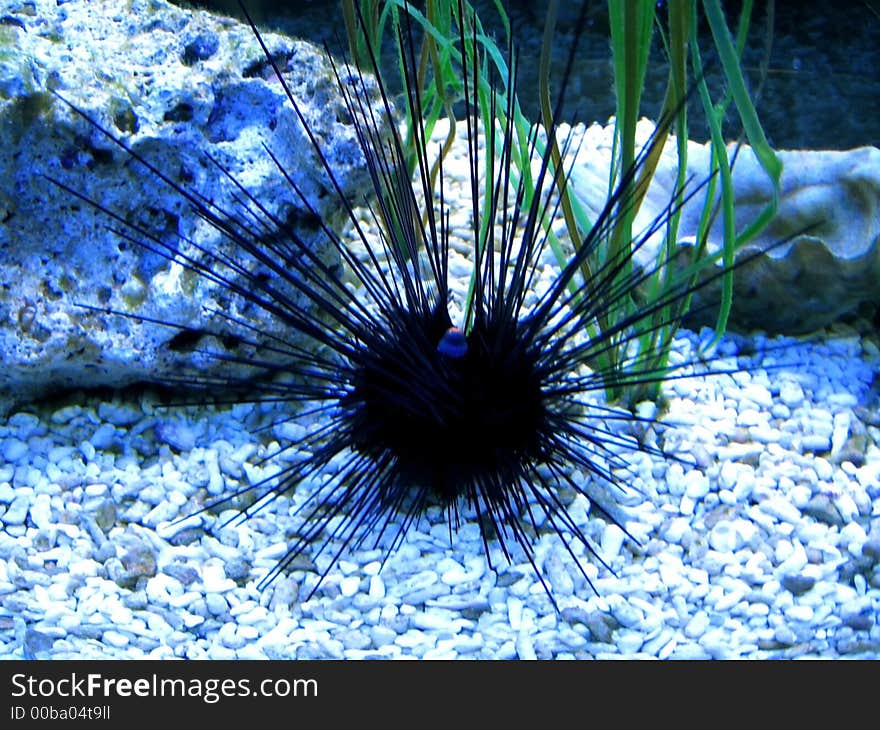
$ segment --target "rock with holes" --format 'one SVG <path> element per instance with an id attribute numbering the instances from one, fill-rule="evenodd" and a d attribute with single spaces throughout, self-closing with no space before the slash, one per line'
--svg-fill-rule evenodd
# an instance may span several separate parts
<path id="1" fill-rule="evenodd" d="M 760 329 L 774 333 L 800 334 L 820 328 L 864 305 L 872 309 L 880 303 L 880 149 L 872 146 L 843 151 L 799 150 L 777 152 L 783 167 L 778 209 L 767 227 L 737 252 L 737 259 L 750 258 L 737 272 L 729 327 L 741 331 Z M 573 174 L 574 192 L 593 216 L 604 206 L 614 125 L 586 129 Z M 772 185 L 748 145 L 737 151 L 732 176 L 736 209 L 736 231 L 743 231 L 765 209 L 772 197 Z M 666 143 L 655 176 L 636 217 L 635 231 L 643 230 L 669 206 L 676 185 L 677 161 L 675 138 Z M 682 208 L 677 241 L 686 260 L 694 245 L 705 195 L 701 189 Z M 720 294 L 720 281 L 717 277 L 695 295 L 689 326 L 714 325 Z M 691 189 L 706 179 L 710 168 L 711 147 L 691 141 L 687 147 L 687 178 L 691 180 Z M 642 266 L 653 267 L 663 244 L 663 230 L 650 236 L 635 257 Z M 710 230 L 707 242 L 709 252 L 719 252 L 723 240 L 720 215 Z M 638 137 L 643 145 L 655 128 L 645 119 L 638 126 Z M 726 149 L 732 160 L 735 146 Z"/>
<path id="2" fill-rule="evenodd" d="M 223 329 L 217 310 L 270 338 L 278 325 L 231 293 L 231 285 L 208 281 L 167 258 L 173 250 L 200 261 L 234 252 L 234 246 L 196 213 L 188 201 L 51 92 L 58 93 L 156 168 L 168 181 L 204 197 L 240 220 L 249 220 L 235 200 L 244 197 L 233 178 L 264 208 L 274 223 L 251 231 L 263 236 L 296 235 L 330 268 L 339 265 L 322 225 L 338 231 L 345 217 L 327 193 L 332 185 L 249 26 L 200 11 L 186 11 L 161 0 L 103 0 L 69 3 L 40 0 L 12 3 L 0 23 L 0 123 L 4 148 L 0 160 L 0 349 L 5 367 L 0 371 L 0 398 L 6 408 L 55 387 L 114 386 L 162 377 L 185 366 L 207 370 L 216 362 L 197 353 L 208 347 L 241 356 L 243 343 L 232 338 L 205 338 L 203 331 Z M 355 200 L 371 189 L 362 156 L 331 66 L 324 53 L 303 42 L 267 33 L 266 41 L 344 193 Z M 287 180 L 263 146 L 268 147 L 291 178 Z M 158 321 L 180 323 L 185 329 L 168 328 Z M 149 248 L 131 242 L 130 236 L 149 242 Z"/>

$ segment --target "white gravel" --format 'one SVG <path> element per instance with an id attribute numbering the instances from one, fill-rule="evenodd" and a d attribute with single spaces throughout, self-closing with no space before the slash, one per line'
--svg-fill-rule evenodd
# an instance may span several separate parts
<path id="1" fill-rule="evenodd" d="M 717 658 L 880 656 L 880 428 L 869 386 L 879 361 L 875 345 L 840 326 L 823 341 L 806 344 L 791 341 L 781 357 L 796 363 L 767 373 L 758 360 L 739 359 L 746 372 L 669 383 L 669 412 L 663 417 L 665 442 L 684 452 L 703 450 L 708 464 L 696 468 L 641 455 L 633 457 L 630 479 L 640 495 L 621 509 L 637 544 L 577 503 L 571 510 L 614 573 L 578 552 L 595 587 L 590 590 L 556 535 L 541 534 L 535 553 L 561 610 L 557 614 L 525 561 L 508 566 L 493 547 L 493 570 L 487 567 L 476 525 L 464 524 L 449 546 L 441 514 L 431 512 L 384 565 L 381 549 L 347 553 L 309 602 L 298 599 L 314 584 L 315 571 L 298 568 L 260 593 L 254 585 L 285 550 L 284 530 L 294 504 L 282 498 L 246 523 L 220 527 L 221 520 L 235 513 L 225 510 L 206 533 L 198 519 L 169 528 L 168 524 L 217 481 L 225 491 L 262 475 L 262 457 L 276 447 L 260 429 L 274 414 L 251 406 L 186 411 L 157 409 L 147 395 L 138 402 L 82 402 L 14 414 L 0 428 L 3 458 L 0 476 L 0 656 L 48 658 L 317 658 L 413 657 L 432 658 L 559 658 L 606 657 Z M 847 434 L 835 449 L 817 451 L 811 437 L 823 423 L 847 423 Z M 754 428 L 779 433 L 772 442 L 753 440 Z M 743 426 L 740 414 L 754 405 L 758 418 Z"/>
<path id="2" fill-rule="evenodd" d="M 737 363 L 742 372 L 674 380 L 665 385 L 668 407 L 645 438 L 661 439 L 668 451 L 692 455 L 693 464 L 636 453 L 622 479 L 619 515 L 636 542 L 590 511 L 589 501 L 578 496 L 569 511 L 612 570 L 603 567 L 576 544 L 571 545 L 596 590 L 588 586 L 559 537 L 547 528 L 535 543 L 536 560 L 560 608 L 558 613 L 522 555 L 509 566 L 494 544 L 489 568 L 477 524 L 464 523 L 450 541 L 442 512 L 430 511 L 388 559 L 381 548 L 346 552 L 311 599 L 303 601 L 317 580 L 316 566 L 304 560 L 261 592 L 255 586 L 285 552 L 293 512 L 314 486 L 305 482 L 293 497 L 279 498 L 245 522 L 228 522 L 241 504 L 231 503 L 208 515 L 174 523 L 199 505 L 273 473 L 264 459 L 306 425 L 270 425 L 280 417 L 272 407 L 161 409 L 149 393 L 133 400 L 102 402 L 84 396 L 25 409 L 0 423 L 0 658 L 496 658 L 549 659 L 640 657 L 679 658 L 880 657 L 880 408 L 874 379 L 880 363 L 876 336 L 841 325 L 808 343 L 752 337 L 722 340 L 720 366 Z M 682 332 L 673 356 L 688 359 L 702 336 Z M 315 560 L 320 572 L 335 551 L 333 545 Z M 738 343 L 756 355 L 734 357 Z"/>

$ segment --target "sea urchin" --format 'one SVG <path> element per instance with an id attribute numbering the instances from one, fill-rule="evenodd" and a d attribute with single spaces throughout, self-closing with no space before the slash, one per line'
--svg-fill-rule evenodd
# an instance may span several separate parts
<path id="1" fill-rule="evenodd" d="M 596 501 L 590 482 L 614 484 L 625 452 L 658 450 L 615 426 L 643 421 L 628 410 L 603 404 L 601 394 L 611 385 L 654 384 L 672 373 L 636 347 L 633 325 L 650 320 L 657 329 L 678 323 L 683 303 L 699 284 L 688 278 L 626 317 L 611 317 L 651 274 L 633 266 L 632 254 L 676 212 L 680 198 L 621 254 L 583 276 L 594 253 L 606 243 L 616 218 L 636 205 L 639 171 L 668 135 L 670 120 L 662 121 L 631 169 L 623 171 L 603 210 L 550 281 L 540 281 L 550 221 L 559 215 L 566 172 L 553 162 L 553 151 L 565 143 L 555 126 L 532 130 L 526 144 L 535 173 L 529 190 L 514 161 L 515 125 L 481 126 L 479 118 L 513 118 L 514 59 L 511 52 L 509 78 L 494 81 L 487 97 L 476 66 L 460 61 L 470 187 L 471 295 L 461 302 L 451 295 L 449 267 L 451 228 L 441 163 L 436 191 L 418 86 L 412 29 L 404 22 L 398 30 L 403 60 L 404 101 L 414 124 L 415 175 L 411 174 L 390 96 L 377 73 L 383 120 L 366 101 L 372 83 L 357 67 L 333 65 L 376 194 L 373 201 L 347 200 L 257 27 L 253 30 L 304 126 L 362 251 L 319 222 L 349 272 L 343 276 L 320 260 L 288 226 L 240 186 L 239 207 L 226 210 L 165 175 L 140 154 L 82 113 L 78 112 L 184 198 L 234 246 L 234 257 L 190 246 L 176 246 L 106 210 L 125 238 L 220 284 L 282 322 L 291 336 L 259 344 L 249 326 L 230 315 L 215 314 L 249 352 L 241 357 L 261 375 L 256 378 L 186 375 L 161 381 L 211 392 L 225 401 L 286 401 L 297 404 L 287 419 L 308 425 L 304 435 L 281 446 L 286 454 L 296 453 L 272 479 L 244 487 L 273 499 L 324 473 L 296 517 L 295 539 L 278 566 L 261 581 L 267 585 L 301 554 L 322 552 L 334 539 L 339 546 L 321 579 L 343 552 L 369 541 L 394 547 L 430 505 L 445 509 L 451 532 L 467 516 L 478 521 L 487 557 L 495 540 L 509 560 L 514 544 L 525 555 L 553 600 L 534 556 L 532 528 L 541 523 L 557 533 L 586 579 L 573 544 L 579 542 L 596 555 L 558 492 L 561 484 L 588 498 L 606 516 L 612 507 Z M 458 2 L 460 45 L 476 44 L 476 27 Z M 311 211 L 308 201 L 279 162 L 294 197 Z M 364 206 L 376 232 L 367 231 L 355 209 Z M 576 51 L 573 46 L 561 87 L 563 91 Z M 612 351 L 626 353 L 625 362 L 605 357 Z M 571 477 L 572 467 L 589 476 L 586 481 Z M 229 353 L 213 353 L 218 360 L 236 360 Z M 163 323 L 186 332 L 180 323 Z"/>

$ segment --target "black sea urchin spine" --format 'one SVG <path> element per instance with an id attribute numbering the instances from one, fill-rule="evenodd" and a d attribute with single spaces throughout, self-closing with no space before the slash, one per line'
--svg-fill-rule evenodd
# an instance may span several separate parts
<path id="1" fill-rule="evenodd" d="M 599 398 L 610 384 L 653 383 L 675 374 L 650 364 L 649 355 L 633 353 L 626 369 L 590 370 L 604 353 L 633 337 L 632 326 L 687 298 L 698 285 L 684 279 L 664 297 L 589 337 L 583 323 L 603 321 L 653 272 L 629 272 L 632 254 L 683 204 L 678 200 L 624 254 L 580 281 L 583 264 L 606 239 L 616 217 L 633 205 L 637 173 L 647 156 L 665 141 L 670 122 L 663 119 L 631 170 L 626 170 L 588 235 L 574 245 L 571 260 L 541 289 L 537 274 L 547 241 L 544 221 L 555 216 L 566 177 L 550 163 L 556 128 L 544 129 L 544 154 L 537 154 L 539 132 L 534 129 L 528 143 L 532 158 L 541 163 L 529 206 L 522 183 L 512 175 L 513 124 L 480 131 L 477 68 L 462 64 L 473 230 L 473 299 L 460 304 L 461 321 L 452 321 L 448 265 L 451 233 L 441 165 L 437 201 L 432 194 L 429 147 L 421 117 L 412 30 L 404 19 L 400 31 L 407 105 L 415 124 L 416 171 L 411 177 L 387 91 L 347 64 L 333 66 L 376 196 L 370 202 L 347 199 L 272 55 L 253 23 L 253 30 L 297 114 L 363 250 L 360 256 L 322 221 L 279 160 L 267 149 L 300 205 L 312 213 L 350 273 L 351 285 L 217 163 L 217 173 L 229 176 L 239 192 L 238 205 L 226 210 L 168 177 L 126 143 L 85 117 L 164 183 L 172 187 L 233 245 L 237 254 L 227 257 L 186 240 L 188 254 L 97 204 L 118 227 L 119 235 L 223 286 L 281 322 L 291 337 L 269 337 L 232 315 L 214 312 L 224 329 L 234 331 L 243 355 L 211 353 L 216 359 L 248 365 L 261 377 L 181 376 L 162 383 L 204 389 L 226 402 L 281 401 L 299 404 L 289 418 L 314 424 L 300 440 L 284 444 L 281 451 L 303 455 L 266 481 L 243 488 L 273 499 L 327 473 L 294 517 L 297 535 L 284 558 L 260 583 L 265 586 L 303 554 L 314 556 L 337 544 L 323 578 L 343 552 L 369 543 L 392 550 L 431 504 L 445 508 L 451 531 L 467 514 L 478 521 L 487 557 L 495 540 L 509 561 L 516 544 L 550 595 L 535 559 L 532 532 L 544 521 L 558 535 L 587 581 L 573 544 L 579 542 L 598 558 L 558 492 L 561 484 L 590 499 L 590 486 L 569 476 L 575 467 L 600 482 L 615 483 L 614 469 L 625 464 L 624 453 L 639 450 L 660 453 L 614 426 L 641 420 L 628 411 L 604 405 Z M 488 95 L 493 119 L 500 104 L 512 118 L 514 71 L 503 81 L 508 93 Z M 365 204 L 378 233 L 367 232 L 355 211 Z M 459 29 L 462 48 L 476 30 L 462 21 Z M 653 326 L 674 324 L 678 315 L 668 314 Z M 375 87 L 382 99 L 377 109 L 369 100 Z M 614 510 L 593 500 L 594 506 L 608 516 Z M 86 197 L 58 181 L 73 196 Z"/>

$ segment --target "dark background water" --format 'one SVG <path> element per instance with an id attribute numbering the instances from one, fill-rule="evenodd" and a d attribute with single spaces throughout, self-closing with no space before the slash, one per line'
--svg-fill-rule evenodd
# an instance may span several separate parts
<path id="1" fill-rule="evenodd" d="M 772 29 L 767 11 L 770 3 L 757 1 L 743 64 L 767 138 L 777 149 L 844 149 L 868 144 L 880 146 L 880 2 L 876 0 L 806 1 L 777 0 L 773 5 Z M 588 26 L 580 43 L 576 67 L 566 93 L 567 117 L 574 122 L 606 121 L 614 112 L 611 60 L 605 1 L 597 0 L 588 4 Z M 339 0 L 247 0 L 248 7 L 261 26 L 341 49 L 344 30 Z M 526 114 L 535 117 L 534 90 L 545 3 L 508 0 L 505 5 L 513 23 L 516 46 L 522 59 L 519 92 Z M 667 73 L 662 51 L 656 35 L 642 113 L 655 118 L 662 99 Z M 556 67 L 562 67 L 573 33 L 575 11 L 563 11 L 555 46 Z M 485 26 L 496 29 L 499 43 L 503 45 L 501 28 L 492 0 L 475 0 L 473 4 Z M 203 0 L 195 5 L 238 16 L 236 0 Z M 690 137 L 703 141 L 708 135 L 698 107 L 690 116 Z M 711 38 L 707 27 L 701 27 L 700 46 L 707 64 L 714 56 Z M 723 4 L 732 27 L 742 3 L 730 0 Z M 720 70 L 708 73 L 710 85 L 716 95 L 724 88 Z M 731 139 L 740 132 L 736 118 L 729 114 L 724 134 Z"/>

